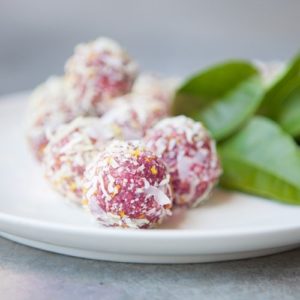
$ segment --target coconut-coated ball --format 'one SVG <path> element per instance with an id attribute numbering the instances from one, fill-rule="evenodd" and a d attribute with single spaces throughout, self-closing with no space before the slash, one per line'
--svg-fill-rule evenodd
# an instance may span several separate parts
<path id="1" fill-rule="evenodd" d="M 166 107 L 162 102 L 151 96 L 132 93 L 118 98 L 112 108 L 102 116 L 101 120 L 103 131 L 102 129 L 103 136 L 105 140 L 119 139 L 124 140 L 133 140 L 142 138 L 148 129 L 155 125 L 158 121 L 168 116 L 168 111 Z"/>
<path id="2" fill-rule="evenodd" d="M 167 166 L 171 176 L 171 180 L 174 193 L 174 197 L 176 205 L 185 205 L 191 207 L 195 207 L 203 200 L 207 198 L 214 185 L 216 184 L 221 173 L 220 163 L 217 154 L 215 144 L 208 132 L 202 125 L 202 124 L 184 116 L 180 116 L 165 119 L 156 124 L 153 129 L 149 130 L 146 135 L 145 140 L 146 147 L 158 155 L 164 161 Z"/>
<path id="3" fill-rule="evenodd" d="M 29 108 L 27 116 L 27 137 L 29 145 L 34 155 L 38 161 L 43 160 L 44 150 L 49 140 L 49 136 L 53 134 L 58 127 L 63 124 L 68 123 L 81 114 L 81 111 L 67 102 L 67 93 L 64 79 L 61 77 L 50 77 L 47 81 L 36 88 L 29 98 Z"/>
<path id="4" fill-rule="evenodd" d="M 79 203 L 83 200 L 83 178 L 86 167 L 99 152 L 103 146 L 103 142 L 101 137 L 98 118 L 86 117 L 80 117 L 69 123 L 58 128 L 56 133 L 52 136 L 45 150 L 45 154 L 43 164 L 45 176 L 54 188 L 56 190 L 61 194 L 69 199 Z"/>
<path id="5" fill-rule="evenodd" d="M 102 115 L 114 101 L 114 98 L 130 92 L 137 73 L 137 65 L 128 55 L 124 49 L 115 41 L 107 38 L 100 38 L 87 44 L 81 44 L 76 47 L 73 56 L 67 62 L 65 66 L 66 79 L 70 92 L 70 98 L 85 111 L 92 115 Z"/>
<path id="6" fill-rule="evenodd" d="M 163 77 L 155 75 L 148 73 L 141 73 L 137 78 L 134 84 L 132 89 L 132 93 L 143 95 L 146 95 L 162 102 L 162 106 L 164 103 L 166 111 L 170 111 L 170 107 L 176 91 L 179 85 L 181 80 L 179 78 L 171 77 Z"/>
<path id="7" fill-rule="evenodd" d="M 165 165 L 155 154 L 145 149 L 142 143 L 135 141 L 128 142 L 122 141 L 112 141 L 96 158 L 90 165 L 86 172 L 86 197 L 90 211 L 100 223 L 106 226 L 136 228 L 150 228 L 160 223 L 169 215 L 171 215 L 172 199 L 170 184 L 170 178 Z"/>

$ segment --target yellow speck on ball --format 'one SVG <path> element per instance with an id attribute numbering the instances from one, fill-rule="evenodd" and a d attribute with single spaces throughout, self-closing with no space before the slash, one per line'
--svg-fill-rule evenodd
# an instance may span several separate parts
<path id="1" fill-rule="evenodd" d="M 153 165 L 150 170 L 152 171 L 150 172 L 154 175 L 157 175 L 158 171 L 156 167 L 154 166 L 156 165 Z"/>
<path id="2" fill-rule="evenodd" d="M 140 154 L 140 150 L 138 148 L 136 149 L 131 152 L 132 156 L 135 156 L 133 157 L 138 158 Z"/>
<path id="3" fill-rule="evenodd" d="M 106 158 L 107 163 L 110 165 L 111 165 L 113 160 L 111 156 L 107 157 L 109 158 Z"/>
<path id="4" fill-rule="evenodd" d="M 73 192 L 74 191 L 77 189 L 77 186 L 75 182 L 71 182 L 70 184 L 70 188 Z"/>
<path id="5" fill-rule="evenodd" d="M 113 132 L 116 137 L 121 137 L 122 133 L 122 131 L 120 127 L 116 124 L 112 124 L 112 126 L 111 124 Z"/>
<path id="6" fill-rule="evenodd" d="M 88 200 L 87 199 L 83 199 L 81 202 L 81 203 L 83 206 L 87 206 L 88 204 Z"/>
<path id="7" fill-rule="evenodd" d="M 114 191 L 114 192 L 109 195 L 112 197 L 112 198 L 118 194 L 120 190 L 121 186 L 118 184 L 116 186 L 115 184 Z"/>

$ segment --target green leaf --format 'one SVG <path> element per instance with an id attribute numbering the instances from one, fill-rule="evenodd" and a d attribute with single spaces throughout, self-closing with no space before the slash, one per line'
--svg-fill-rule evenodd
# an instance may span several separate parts
<path id="1" fill-rule="evenodd" d="M 300 54 L 297 54 L 291 61 L 288 65 L 285 71 L 267 90 L 262 100 L 261 106 L 259 110 L 260 114 L 267 116 L 275 120 L 280 112 L 283 106 L 285 101 L 296 87 L 300 84 Z"/>
<path id="2" fill-rule="evenodd" d="M 291 60 L 286 69 L 282 74 L 266 91 L 264 96 L 258 113 L 268 117 L 279 123 L 288 133 L 296 138 L 300 136 L 300 53 Z"/>
<path id="3" fill-rule="evenodd" d="M 290 134 L 294 137 L 300 137 L 300 81 L 298 84 L 290 94 L 285 98 L 284 103 L 281 108 L 276 119 L 277 122 Z"/>
<path id="4" fill-rule="evenodd" d="M 242 191 L 292 204 L 300 204 L 300 153 L 298 148 L 293 139 L 279 126 L 275 122 L 263 117 L 254 117 L 239 133 L 220 145 L 219 150 L 223 166 L 224 173 L 221 179 L 221 184 L 225 187 Z"/>
<path id="5" fill-rule="evenodd" d="M 219 141 L 227 137 L 233 133 L 251 117 L 259 106 L 263 93 L 263 88 L 260 77 L 257 70 L 253 65 L 243 61 L 231 61 L 226 63 L 215 66 L 197 74 L 186 81 L 178 90 L 172 108 L 173 114 L 178 115 L 183 114 L 202 122 L 210 131 L 213 137 Z"/>

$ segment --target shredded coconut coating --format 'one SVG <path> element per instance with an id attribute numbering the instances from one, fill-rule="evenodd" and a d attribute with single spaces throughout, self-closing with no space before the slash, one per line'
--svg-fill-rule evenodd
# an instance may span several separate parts
<path id="1" fill-rule="evenodd" d="M 110 106 L 114 102 L 114 98 L 130 92 L 137 73 L 137 65 L 120 46 L 117 42 L 107 38 L 100 38 L 92 42 L 85 44 L 81 44 L 76 47 L 74 55 L 68 60 L 65 66 L 66 78 L 70 93 L 70 98 L 85 111 L 91 115 L 102 115 Z"/>
<path id="2" fill-rule="evenodd" d="M 50 77 L 47 81 L 36 88 L 31 95 L 29 99 L 29 109 L 27 115 L 27 138 L 31 149 L 38 161 L 42 161 L 45 147 L 48 143 L 50 137 L 60 125 L 68 123 L 78 116 L 82 114 L 80 110 L 70 105 L 67 101 L 65 81 L 62 77 Z"/>
<path id="3" fill-rule="evenodd" d="M 172 199 L 170 184 L 170 178 L 165 165 L 157 156 L 145 148 L 140 142 L 134 141 L 129 142 L 121 141 L 112 141 L 95 159 L 88 167 L 86 173 L 86 198 L 88 201 L 88 206 L 91 212 L 101 224 L 107 226 L 131 228 L 150 228 L 162 222 L 166 216 L 171 215 Z"/>
<path id="4" fill-rule="evenodd" d="M 178 78 L 173 77 L 167 78 L 160 77 L 156 75 L 153 75 L 149 73 L 143 73 L 139 75 L 134 83 L 132 90 L 132 93 L 134 93 L 142 95 L 146 95 L 162 102 L 162 104 L 165 104 L 167 111 L 170 111 L 170 107 L 175 94 L 177 88 L 180 84 L 181 80 Z"/>
<path id="5" fill-rule="evenodd" d="M 104 114 L 101 120 L 103 131 L 103 138 L 106 140 L 118 139 L 123 140 L 133 140 L 142 138 L 145 134 L 147 130 L 157 123 L 160 120 L 168 116 L 169 115 L 167 107 L 162 102 L 151 96 L 140 94 L 131 93 L 117 99 L 113 107 L 108 112 Z"/>
<path id="6" fill-rule="evenodd" d="M 286 68 L 286 64 L 284 62 L 280 61 L 275 61 L 265 62 L 258 60 L 254 60 L 253 63 L 256 66 L 260 73 L 262 77 L 263 83 L 267 86 L 271 85 L 274 81 L 280 77 L 283 73 Z"/>
<path id="7" fill-rule="evenodd" d="M 103 143 L 101 137 L 101 126 L 99 126 L 99 119 L 90 117 L 90 118 L 79 117 L 70 123 L 62 126 L 57 130 L 56 134 L 52 136 L 45 150 L 45 156 L 43 161 L 43 165 L 46 178 L 59 193 L 76 202 L 79 203 L 83 200 L 83 178 L 86 167 L 99 152 L 103 148 Z"/>
<path id="8" fill-rule="evenodd" d="M 202 201 L 207 198 L 214 185 L 216 184 L 221 173 L 221 169 L 214 142 L 207 131 L 202 124 L 184 116 L 177 116 L 179 117 L 168 118 L 159 122 L 153 129 L 149 130 L 145 138 L 146 147 L 150 149 L 160 157 L 165 163 L 171 176 L 171 181 L 174 194 L 175 203 L 178 205 L 185 205 L 191 207 L 195 207 Z"/>

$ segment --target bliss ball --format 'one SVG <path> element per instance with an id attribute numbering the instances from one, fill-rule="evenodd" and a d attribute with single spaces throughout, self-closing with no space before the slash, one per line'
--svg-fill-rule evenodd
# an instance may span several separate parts
<path id="1" fill-rule="evenodd" d="M 51 138 L 45 150 L 45 154 L 43 164 L 45 176 L 54 188 L 57 191 L 64 196 L 78 203 L 82 202 L 83 186 L 83 178 L 86 167 L 103 146 L 103 143 L 100 137 L 99 118 L 89 118 L 80 117 L 66 125 L 61 126 Z"/>
<path id="2" fill-rule="evenodd" d="M 73 107 L 66 102 L 67 94 L 64 78 L 60 77 L 51 77 L 44 83 L 35 89 L 29 99 L 29 108 L 27 118 L 27 137 L 31 150 L 38 161 L 43 160 L 44 150 L 48 143 L 50 134 L 53 134 L 58 127 L 63 124 L 68 123 L 82 113 L 79 110 Z"/>
<path id="3" fill-rule="evenodd" d="M 168 116 L 168 111 L 165 105 L 156 99 L 150 96 L 132 93 L 118 98 L 112 108 L 106 113 L 101 118 L 103 138 L 106 140 L 118 139 L 123 140 L 133 140 L 142 138 L 148 129 L 150 128 L 160 120 Z"/>
<path id="4" fill-rule="evenodd" d="M 70 92 L 70 98 L 85 111 L 91 115 L 102 115 L 110 106 L 116 97 L 128 93 L 131 89 L 137 73 L 137 65 L 120 46 L 117 42 L 107 38 L 100 38 L 92 42 L 85 44 L 81 44 L 76 47 L 73 56 L 67 62 L 65 66 L 66 79 Z"/>
<path id="5" fill-rule="evenodd" d="M 148 132 L 145 138 L 146 147 L 150 149 L 160 157 L 164 161 L 167 166 L 171 176 L 171 180 L 174 193 L 174 197 L 176 205 L 185 205 L 191 207 L 195 207 L 203 200 L 207 198 L 214 185 L 216 184 L 221 173 L 221 169 L 214 142 L 207 131 L 202 124 L 184 116 L 177 116 L 179 117 L 168 118 L 159 122 L 153 129 Z"/>
<path id="6" fill-rule="evenodd" d="M 181 81 L 178 77 L 163 77 L 155 74 L 147 73 L 140 73 L 137 77 L 132 88 L 132 92 L 136 93 L 147 94 L 159 99 L 163 100 L 166 98 L 172 97 L 174 95 L 175 91 L 180 85 Z"/>
<path id="7" fill-rule="evenodd" d="M 129 142 L 121 141 L 114 141 L 107 146 L 104 151 L 100 153 L 87 169 L 86 174 L 86 197 L 89 209 L 99 222 L 106 226 L 133 228 L 150 228 L 162 222 L 166 216 L 171 215 L 172 199 L 170 184 L 170 179 L 165 164 L 153 153 L 145 149 L 141 143 L 136 141 Z"/>
<path id="8" fill-rule="evenodd" d="M 177 88 L 179 87 L 180 81 L 178 78 L 164 78 L 159 76 L 146 73 L 143 73 L 139 75 L 134 83 L 132 90 L 132 93 L 150 96 L 151 97 L 162 102 L 162 104 L 165 104 L 166 110 L 170 111 L 169 110 Z"/>

